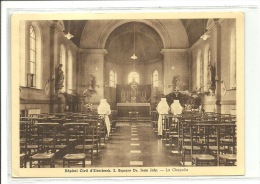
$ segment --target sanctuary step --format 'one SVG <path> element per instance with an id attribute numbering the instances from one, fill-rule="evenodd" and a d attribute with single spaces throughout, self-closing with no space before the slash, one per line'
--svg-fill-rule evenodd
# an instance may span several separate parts
<path id="1" fill-rule="evenodd" d="M 129 122 L 129 117 L 117 117 L 114 119 L 118 122 Z M 151 118 L 149 117 L 139 117 L 139 120 L 137 121 L 144 122 L 151 122 Z"/>

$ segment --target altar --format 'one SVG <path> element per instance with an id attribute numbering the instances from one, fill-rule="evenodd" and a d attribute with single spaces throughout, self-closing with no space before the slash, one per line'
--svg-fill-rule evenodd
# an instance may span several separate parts
<path id="1" fill-rule="evenodd" d="M 150 116 L 150 112 L 151 108 L 150 103 L 117 103 L 117 109 L 119 118 L 120 117 L 127 117 L 129 116 L 129 112 L 134 112 L 132 111 L 138 112 L 140 117 L 148 117 Z"/>
<path id="2" fill-rule="evenodd" d="M 141 85 L 136 82 L 133 80 L 132 82 L 127 85 L 117 85 L 116 90 L 117 108 L 119 118 L 120 117 L 127 117 L 129 116 L 129 112 L 138 112 L 139 116 L 142 117 L 149 117 L 150 115 L 150 111 L 151 91 L 151 85 Z"/>

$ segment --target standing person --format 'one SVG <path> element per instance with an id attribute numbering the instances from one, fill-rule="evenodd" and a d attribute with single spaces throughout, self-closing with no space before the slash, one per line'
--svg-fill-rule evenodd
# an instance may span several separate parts
<path id="1" fill-rule="evenodd" d="M 100 104 L 98 107 L 98 114 L 104 117 L 104 119 L 106 127 L 107 132 L 107 136 L 108 138 L 110 134 L 110 130 L 111 128 L 110 123 L 109 116 L 111 113 L 110 105 L 107 103 L 106 99 L 101 99 Z"/>

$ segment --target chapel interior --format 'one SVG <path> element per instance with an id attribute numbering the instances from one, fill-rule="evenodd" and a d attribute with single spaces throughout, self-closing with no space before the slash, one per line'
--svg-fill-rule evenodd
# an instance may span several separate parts
<path id="1" fill-rule="evenodd" d="M 20 112 L 19 138 L 20 168 L 42 168 L 49 167 L 53 168 L 100 167 L 160 167 L 164 166 L 185 167 L 208 166 L 212 167 L 227 166 L 236 166 L 237 162 L 236 82 L 236 19 L 208 19 L 181 19 L 91 20 L 30 20 L 20 21 L 19 28 L 19 84 Z"/>

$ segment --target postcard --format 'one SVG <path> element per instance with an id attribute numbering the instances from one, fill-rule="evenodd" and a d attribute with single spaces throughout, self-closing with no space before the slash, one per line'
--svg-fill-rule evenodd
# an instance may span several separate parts
<path id="1" fill-rule="evenodd" d="M 244 14 L 240 12 L 208 12 L 136 13 L 132 12 L 122 13 L 91 13 L 73 12 L 59 13 L 51 12 L 29 13 L 12 13 L 11 18 L 11 83 L 12 177 L 107 177 L 172 176 L 223 176 L 244 175 L 244 155 L 245 151 L 244 138 Z"/>

